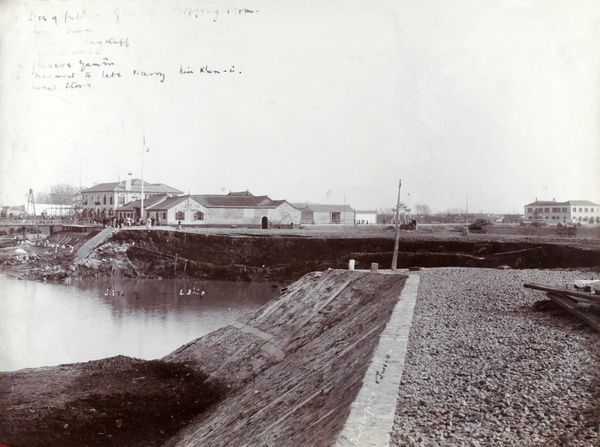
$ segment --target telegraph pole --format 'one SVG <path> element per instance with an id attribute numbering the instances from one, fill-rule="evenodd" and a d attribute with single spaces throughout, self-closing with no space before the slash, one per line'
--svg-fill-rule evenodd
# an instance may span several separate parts
<path id="1" fill-rule="evenodd" d="M 395 224 L 396 234 L 394 248 L 392 263 L 391 270 L 396 272 L 397 268 L 398 251 L 399 245 L 399 216 L 400 200 L 401 182 L 400 178 L 399 182 L 397 202 L 396 213 L 396 220 Z"/>
<path id="2" fill-rule="evenodd" d="M 140 218 L 140 225 L 142 224 L 145 216 L 144 211 L 144 153 L 146 149 L 145 142 L 145 131 L 143 134 L 142 162 L 141 171 L 141 197 Z"/>

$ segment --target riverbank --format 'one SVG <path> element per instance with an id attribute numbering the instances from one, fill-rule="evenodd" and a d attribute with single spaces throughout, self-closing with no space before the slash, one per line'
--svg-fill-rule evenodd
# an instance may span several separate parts
<path id="1" fill-rule="evenodd" d="M 214 332 L 182 347 L 159 361 L 147 362 L 122 357 L 87 363 L 0 373 L 0 384 L 4 410 L 0 415 L 0 441 L 13 447 L 59 445 L 233 445 L 330 445 L 343 425 L 355 396 L 358 392 L 370 359 L 402 289 L 406 276 L 375 274 L 353 271 L 330 270 L 306 275 L 248 319 Z M 149 423 L 141 427 L 137 421 L 151 415 Z M 173 436 L 173 432 L 184 425 L 188 426 Z M 161 402 L 168 407 L 159 411 Z"/>
<path id="2" fill-rule="evenodd" d="M 68 281 L 74 278 L 95 278 L 119 275 L 129 278 L 165 278 L 184 277 L 241 281 L 259 281 L 292 282 L 308 272 L 325 270 L 329 268 L 346 268 L 350 259 L 355 261 L 356 268 L 369 269 L 373 262 L 384 268 L 389 268 L 393 252 L 395 232 L 392 228 L 380 227 L 331 227 L 277 230 L 239 229 L 197 229 L 176 230 L 168 227 L 149 229 L 140 228 L 119 230 L 76 263 L 77 252 L 65 246 L 45 247 L 40 243 L 0 249 L 1 269 L 8 274 L 28 279 L 54 281 Z M 600 264 L 600 241 L 594 238 L 598 228 L 585 228 L 581 237 L 560 237 L 554 234 L 528 235 L 521 232 L 549 230 L 513 227 L 514 234 L 473 234 L 466 236 L 447 228 L 400 232 L 398 268 L 423 267 L 471 267 L 492 268 L 502 266 L 521 269 L 544 268 L 589 268 Z"/>
<path id="3" fill-rule="evenodd" d="M 5 409 L 0 416 L 0 433 L 7 433 L 5 427 L 20 427 L 22 435 L 33 432 L 39 440 L 0 439 L 11 446 L 62 445 L 102 445 L 165 445 L 171 447 L 202 445 L 237 445 L 333 446 L 361 388 L 373 352 L 403 285 L 405 276 L 334 270 L 309 274 L 289 287 L 287 291 L 248 319 L 191 342 L 155 363 L 163 374 L 149 373 L 150 362 L 124 358 L 0 374 L 0 385 Z M 600 266 L 590 270 L 534 270 L 450 268 L 428 269 L 413 272 L 420 280 L 391 435 L 390 446 L 591 446 L 600 444 L 600 335 L 560 309 L 537 311 L 536 301 L 546 300 L 544 293 L 522 287 L 525 282 L 537 282 L 555 286 L 600 276 Z M 163 401 L 152 397 L 168 391 L 171 418 L 162 413 L 151 430 L 135 426 L 136 416 L 152 414 Z M 186 413 L 184 409 L 204 403 L 201 391 L 193 391 L 198 384 L 211 385 L 217 396 L 206 412 Z M 176 427 L 170 431 L 161 425 L 167 421 Z M 380 409 L 368 408 L 375 418 Z"/>

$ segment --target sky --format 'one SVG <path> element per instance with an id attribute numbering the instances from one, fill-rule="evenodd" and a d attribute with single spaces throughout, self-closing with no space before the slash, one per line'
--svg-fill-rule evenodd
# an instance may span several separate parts
<path id="1" fill-rule="evenodd" d="M 164 0 L 40 1 L 4 0 L 0 2 L 0 203 L 24 204 L 28 190 L 47 193 L 52 185 L 64 183 L 79 186 L 143 177 L 146 182 L 166 184 L 192 194 L 220 194 L 239 190 L 295 202 L 346 203 L 360 210 L 395 207 L 400 179 L 400 198 L 410 207 L 425 203 L 435 212 L 468 208 L 469 212 L 518 213 L 533 200 L 589 200 L 600 204 L 600 27 L 600 2 L 579 0 L 405 0 L 168 1 Z"/>

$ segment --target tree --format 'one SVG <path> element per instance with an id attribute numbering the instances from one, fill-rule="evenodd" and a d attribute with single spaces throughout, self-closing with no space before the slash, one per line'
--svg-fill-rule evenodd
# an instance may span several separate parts
<path id="1" fill-rule="evenodd" d="M 80 201 L 80 192 L 79 188 L 66 184 L 51 185 L 51 191 L 49 195 L 51 204 L 60 205 L 77 205 Z"/>
<path id="2" fill-rule="evenodd" d="M 431 214 L 431 208 L 426 204 L 417 204 L 416 206 L 415 204 L 416 213 L 419 215 L 427 215 Z"/>

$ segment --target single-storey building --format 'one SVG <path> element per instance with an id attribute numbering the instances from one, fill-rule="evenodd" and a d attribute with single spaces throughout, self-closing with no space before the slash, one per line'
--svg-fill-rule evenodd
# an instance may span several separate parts
<path id="1" fill-rule="evenodd" d="M 237 193 L 233 192 L 226 195 L 190 195 L 171 197 L 166 194 L 152 196 L 144 201 L 144 211 L 145 219 L 152 219 L 155 225 L 220 226 L 253 226 L 265 228 L 275 225 L 291 226 L 300 224 L 300 211 L 284 200 L 273 200 L 265 196 L 255 196 L 248 192 Z M 141 216 L 141 199 L 123 206 L 117 210 L 117 219 L 136 221 Z"/>
<path id="2" fill-rule="evenodd" d="M 204 220 L 204 207 L 195 200 L 190 195 L 171 197 L 165 194 L 148 197 L 144 202 L 144 209 L 145 219 L 149 219 L 156 225 L 195 224 L 199 223 Z M 130 221 L 137 221 L 141 214 L 141 200 L 137 200 L 122 207 L 117 210 L 117 218 L 121 219 L 125 222 Z"/>
<path id="3" fill-rule="evenodd" d="M 308 224 L 323 225 L 328 224 L 353 225 L 355 221 L 354 210 L 348 205 L 322 204 L 314 204 L 307 203 L 303 204 L 295 204 L 295 206 L 301 210 L 301 224 Z"/>
<path id="4" fill-rule="evenodd" d="M 195 224 L 222 226 L 238 225 L 243 226 L 256 226 L 267 229 L 271 226 L 288 226 L 299 225 L 301 218 L 301 211 L 285 200 L 273 200 L 266 196 L 255 196 L 248 191 L 243 192 L 231 192 L 226 195 L 192 195 L 191 197 L 203 206 L 204 220 Z"/>
<path id="5" fill-rule="evenodd" d="M 20 219 L 25 217 L 26 212 L 24 206 L 0 206 L 0 218 L 5 219 Z"/>

